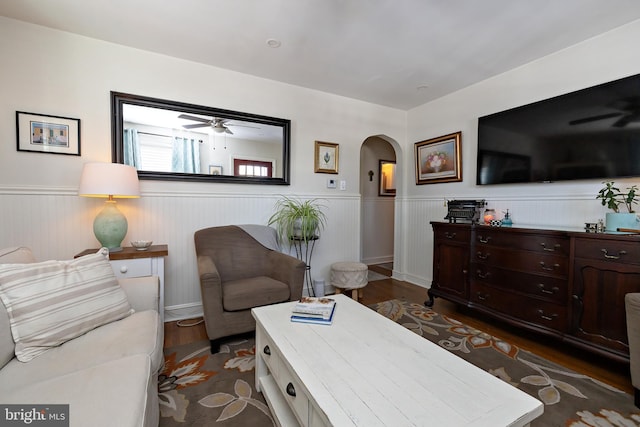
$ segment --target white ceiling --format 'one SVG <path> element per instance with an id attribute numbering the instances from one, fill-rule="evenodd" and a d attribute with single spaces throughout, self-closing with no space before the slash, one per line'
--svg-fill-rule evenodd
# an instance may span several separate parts
<path id="1" fill-rule="evenodd" d="M 460 89 L 640 18 L 640 0 L 279 0 L 1 0 L 0 15 L 116 43 L 287 83 L 406 110 Z M 271 48 L 266 44 L 270 38 L 280 41 L 281 47 Z"/>

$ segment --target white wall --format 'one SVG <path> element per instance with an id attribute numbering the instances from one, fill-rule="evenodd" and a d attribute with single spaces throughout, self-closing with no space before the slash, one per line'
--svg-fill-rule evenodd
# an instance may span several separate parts
<path id="1" fill-rule="evenodd" d="M 477 130 L 478 117 L 631 75 L 640 73 L 640 54 L 636 44 L 640 37 L 640 20 L 490 79 L 409 111 L 405 159 L 408 164 L 414 164 L 412 143 L 462 130 L 463 182 L 415 186 L 414 170 L 405 167 L 406 197 L 401 208 L 405 213 L 404 228 L 396 250 L 407 256 L 395 258 L 404 260 L 404 265 L 396 267 L 407 274 L 405 278 L 425 285 L 431 283 L 433 238 L 429 221 L 441 221 L 446 214 L 444 199 L 486 199 L 491 207 L 502 210 L 509 209 L 513 216 L 514 224 L 527 224 L 583 228 L 585 222 L 594 222 L 603 217 L 605 211 L 595 197 L 602 185 L 599 180 L 566 183 L 475 186 Z M 640 182 L 636 180 L 618 180 L 622 185 Z"/>
<path id="2" fill-rule="evenodd" d="M 124 242 L 141 237 L 170 245 L 166 262 L 166 299 L 168 319 L 197 312 L 200 299 L 193 248 L 193 232 L 202 227 L 226 224 L 266 223 L 278 194 L 326 198 L 328 227 L 316 245 L 312 261 L 313 278 L 327 278 L 331 262 L 360 259 L 360 231 L 359 159 L 361 143 L 369 136 L 383 134 L 400 141 L 405 141 L 406 112 L 125 47 L 0 17 L 0 55 L 4 58 L 0 66 L 0 194 L 0 247 L 27 245 L 33 248 L 38 259 L 69 258 L 86 248 L 97 247 L 91 224 L 101 205 L 101 201 L 77 197 L 78 182 L 83 162 L 111 160 L 110 90 L 288 119 L 292 121 L 291 186 L 277 186 L 141 181 L 142 199 L 120 201 L 119 205 L 129 220 L 129 232 Z M 81 157 L 16 151 L 15 111 L 23 111 L 81 119 Z M 314 174 L 314 140 L 339 143 L 339 175 Z M 348 182 L 346 191 L 326 189 L 326 180 L 328 176 Z"/>
<path id="3" fill-rule="evenodd" d="M 317 244 L 312 264 L 314 277 L 327 277 L 331 261 L 360 258 L 360 227 L 359 160 L 361 143 L 370 136 L 385 135 L 396 141 L 400 175 L 396 200 L 394 276 L 427 286 L 432 280 L 432 237 L 429 220 L 442 220 L 446 213 L 444 198 L 486 198 L 492 207 L 511 210 L 515 223 L 580 227 L 605 215 L 595 196 L 600 186 L 598 181 L 480 187 L 475 186 L 475 156 L 477 117 L 640 72 L 640 57 L 636 44 L 640 37 L 640 20 L 417 108 L 405 112 L 249 76 L 0 18 L 0 51 L 2 55 L 0 87 L 0 247 L 22 244 L 32 246 L 39 258 L 66 258 L 96 244 L 90 226 L 101 202 L 77 197 L 77 183 L 83 162 L 111 160 L 109 94 L 111 90 L 284 118 L 292 119 L 292 186 L 284 187 L 150 181 L 142 181 L 143 198 L 119 203 L 131 223 L 128 239 L 145 238 L 170 245 L 167 261 L 167 291 L 168 319 L 198 310 L 199 298 L 192 239 L 195 230 L 204 226 L 237 223 L 266 223 L 278 194 L 290 193 L 327 199 L 329 227 Z M 15 150 L 15 110 L 80 118 L 82 122 L 82 157 L 20 152 Z M 460 130 L 463 134 L 463 182 L 415 186 L 413 143 Z M 313 174 L 313 149 L 315 140 L 340 143 L 340 171 L 339 175 Z M 347 181 L 347 192 L 325 188 L 328 176 Z"/>

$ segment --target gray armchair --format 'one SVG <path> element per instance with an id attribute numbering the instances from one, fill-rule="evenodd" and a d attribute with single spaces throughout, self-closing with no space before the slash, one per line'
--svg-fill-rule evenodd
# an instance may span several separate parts
<path id="1" fill-rule="evenodd" d="M 306 264 L 296 258 L 266 247 L 246 231 L 258 232 L 260 238 L 267 236 L 263 241 L 271 239 L 275 241 L 275 230 L 269 227 L 252 225 L 244 228 L 237 226 L 225 226 L 208 228 L 197 231 L 194 236 L 206 331 L 211 344 L 211 353 L 218 353 L 222 338 L 249 332 L 255 330 L 255 321 L 251 314 L 251 308 L 271 304 L 301 299 Z"/>
<path id="2" fill-rule="evenodd" d="M 630 358 L 630 371 L 632 384 L 634 388 L 635 402 L 636 407 L 640 407 L 640 293 L 629 293 L 625 295 L 625 303 L 627 327 Z"/>

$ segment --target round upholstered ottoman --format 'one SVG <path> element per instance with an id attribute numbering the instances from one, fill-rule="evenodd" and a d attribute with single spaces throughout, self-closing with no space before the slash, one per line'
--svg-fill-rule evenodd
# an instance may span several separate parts
<path id="1" fill-rule="evenodd" d="M 365 264 L 357 262 L 336 262 L 331 265 L 330 283 L 335 289 L 337 293 L 341 293 L 342 289 L 347 290 L 352 290 L 352 298 L 357 301 L 359 292 L 361 298 L 363 294 L 362 288 L 366 286 L 368 282 L 368 268 Z"/>

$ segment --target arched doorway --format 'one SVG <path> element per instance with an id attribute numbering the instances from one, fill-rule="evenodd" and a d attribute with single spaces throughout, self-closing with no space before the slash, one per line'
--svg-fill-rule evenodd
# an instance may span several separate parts
<path id="1" fill-rule="evenodd" d="M 361 232 L 361 261 L 368 265 L 381 265 L 392 270 L 396 261 L 395 240 L 396 208 L 396 199 L 401 192 L 401 158 L 399 154 L 399 146 L 395 140 L 382 135 L 368 137 L 362 144 L 360 154 Z"/>

